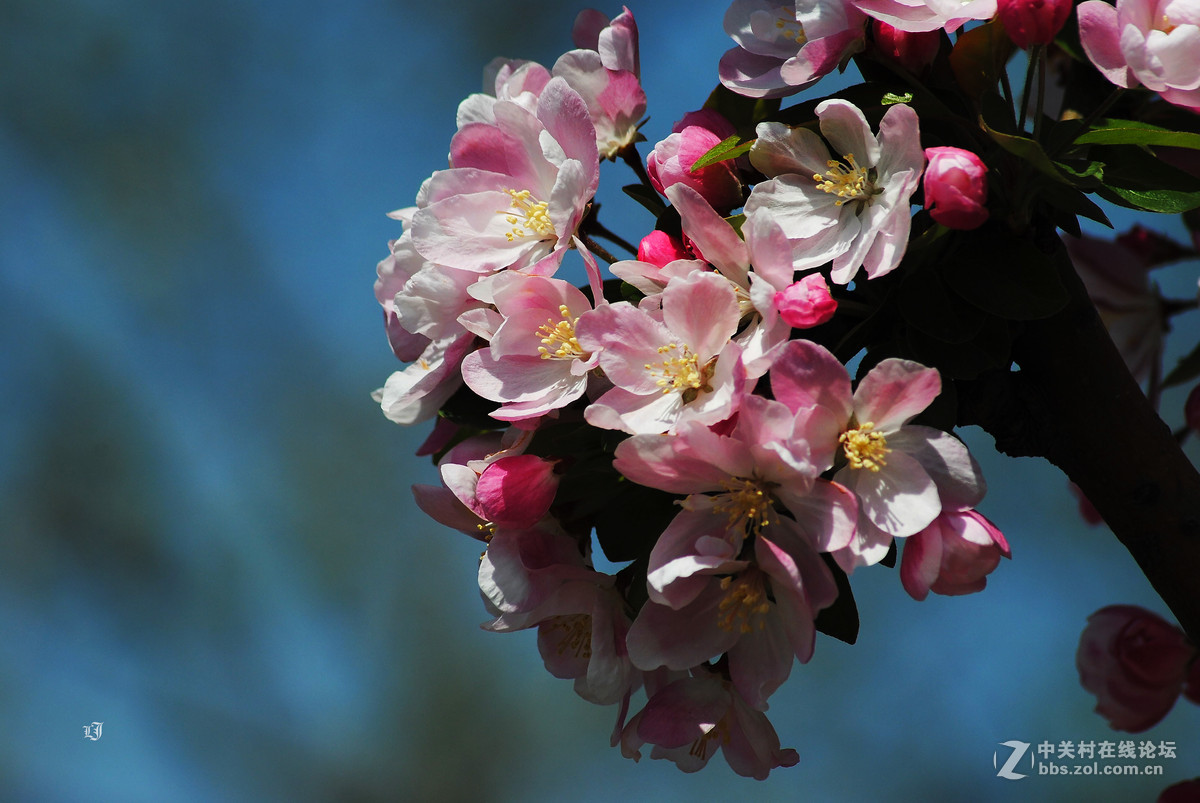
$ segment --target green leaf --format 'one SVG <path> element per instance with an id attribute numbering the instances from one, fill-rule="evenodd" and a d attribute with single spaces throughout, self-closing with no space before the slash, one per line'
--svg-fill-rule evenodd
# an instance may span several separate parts
<path id="1" fill-rule="evenodd" d="M 742 140 L 737 134 L 733 134 L 713 147 L 694 162 L 688 172 L 694 173 L 710 165 L 735 158 L 749 151 L 756 140 L 752 140 L 739 144 Z"/>
<path id="2" fill-rule="evenodd" d="M 1027 137 L 1005 134 L 990 127 L 981 116 L 979 121 L 981 126 L 995 142 L 1007 151 L 1027 162 L 1042 173 L 1056 181 L 1067 184 L 1073 182 L 1059 170 L 1038 142 Z"/>
<path id="3" fill-rule="evenodd" d="M 743 96 L 733 92 L 719 83 L 704 104 L 703 108 L 715 110 L 733 124 L 738 134 L 744 138 L 753 136 L 756 124 L 767 119 L 772 119 L 781 106 L 782 98 L 759 99 Z"/>
<path id="4" fill-rule="evenodd" d="M 1113 186 L 1109 186 L 1096 191 L 1106 200 L 1128 208 L 1167 214 L 1178 214 L 1200 207 L 1200 192 L 1186 192 L 1174 190 L 1139 190 Z"/>
<path id="5" fill-rule="evenodd" d="M 986 226 L 975 235 L 964 239 L 964 246 L 948 259 L 943 274 L 946 284 L 963 299 L 983 310 L 1006 320 L 1031 320 L 1049 317 L 1066 305 L 1068 297 L 1050 257 L 1025 240 L 1015 238 L 998 227 Z"/>
<path id="6" fill-rule="evenodd" d="M 1168 146 L 1195 149 L 1200 149 L 1200 134 L 1188 132 L 1173 131 L 1141 122 L 1110 119 L 1082 134 L 1074 140 L 1075 144 L 1082 145 L 1090 144 L 1115 145 Z"/>
<path id="7" fill-rule="evenodd" d="M 1163 387 L 1172 387 L 1189 382 L 1200 375 L 1200 343 L 1190 353 L 1183 358 L 1167 375 L 1163 380 Z"/>
<path id="8" fill-rule="evenodd" d="M 981 315 L 984 325 L 973 339 L 964 343 L 949 343 L 933 338 L 917 329 L 910 326 L 906 336 L 907 344 L 917 362 L 937 368 L 945 377 L 956 379 L 974 379 L 987 371 L 1007 368 L 1011 362 L 1011 339 L 1006 322 L 994 317 Z"/>
<path id="9" fill-rule="evenodd" d="M 667 208 L 666 204 L 655 191 L 643 184 L 638 183 L 623 186 L 622 191 L 645 208 L 658 219 Z"/>
<path id="10" fill-rule="evenodd" d="M 902 94 L 888 92 L 883 95 L 880 105 L 888 106 L 902 103 L 907 104 L 913 100 L 913 93 L 909 92 Z"/>

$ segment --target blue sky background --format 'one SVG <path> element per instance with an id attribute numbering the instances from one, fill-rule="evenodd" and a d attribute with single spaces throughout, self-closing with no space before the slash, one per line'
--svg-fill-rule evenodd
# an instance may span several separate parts
<path id="1" fill-rule="evenodd" d="M 479 89 L 482 66 L 496 54 L 551 62 L 568 48 L 575 7 L 554 3 L 305 2 L 10 0 L 0 10 L 0 535 L 0 787 L 7 799 L 234 800 L 674 800 L 742 797 L 753 800 L 1150 800 L 1171 781 L 1200 774 L 1200 712 L 1185 703 L 1145 737 L 1178 743 L 1163 779 L 996 778 L 992 763 L 999 742 L 1116 739 L 1078 684 L 1072 656 L 1087 615 L 1106 604 L 1131 603 L 1168 613 L 1109 532 L 1081 524 L 1062 476 L 1042 462 L 999 457 L 981 431 L 963 432 L 991 482 L 982 510 L 1005 530 L 1014 551 L 978 596 L 911 601 L 894 571 L 878 566 L 853 576 L 863 624 L 857 646 L 821 638 L 815 655 L 772 700 L 771 716 L 784 744 L 799 749 L 802 763 L 759 784 L 733 775 L 718 757 L 702 774 L 685 776 L 667 762 L 628 762 L 607 745 L 616 710 L 589 706 L 542 669 L 533 634 L 488 635 L 475 584 L 477 543 L 426 520 L 412 504 L 408 485 L 437 480 L 431 465 L 411 456 L 426 428 L 402 429 L 385 420 L 368 396 L 395 369 L 372 290 L 376 264 L 400 229 L 384 213 L 410 204 L 422 179 L 444 165 L 458 100 Z M 731 44 L 720 28 L 726 2 L 636 5 L 653 143 L 713 88 L 718 57 Z M 606 221 L 636 240 L 652 222 L 612 189 L 630 180 L 625 167 L 602 167 Z M 1159 272 L 1169 295 L 1195 294 L 1195 264 Z M 1193 312 L 1178 319 L 1177 356 L 1200 329 Z M 101 741 L 83 739 L 83 725 L 104 721 Z M 1183 396 L 1164 399 L 1174 426 Z"/>

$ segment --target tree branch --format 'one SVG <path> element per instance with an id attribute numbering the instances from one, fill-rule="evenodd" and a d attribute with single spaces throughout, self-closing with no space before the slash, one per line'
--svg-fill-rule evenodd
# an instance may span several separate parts
<path id="1" fill-rule="evenodd" d="M 1066 307 L 1051 317 L 1028 323 L 1012 345 L 1019 372 L 995 372 L 960 388 L 960 423 L 977 423 L 995 437 L 998 450 L 1014 456 L 1042 456 L 1061 469 L 1081 489 L 1132 556 L 1194 643 L 1200 644 L 1200 476 L 1126 368 L 1060 241 L 1055 240 L 1053 257 L 1070 298 Z"/>

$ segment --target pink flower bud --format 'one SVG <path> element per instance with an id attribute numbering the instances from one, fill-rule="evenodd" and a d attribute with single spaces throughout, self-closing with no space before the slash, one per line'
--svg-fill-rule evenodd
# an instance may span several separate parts
<path id="1" fill-rule="evenodd" d="M 690 126 L 698 126 L 713 132 L 721 141 L 736 133 L 735 127 L 724 115 L 713 109 L 701 109 L 685 114 L 672 128 L 672 133 L 678 133 Z"/>
<path id="2" fill-rule="evenodd" d="M 774 303 L 782 319 L 793 328 L 810 328 L 826 322 L 836 313 L 837 303 L 832 297 L 828 285 L 821 274 L 813 273 L 792 284 L 783 290 L 776 293 Z"/>
<path id="3" fill-rule="evenodd" d="M 949 228 L 965 230 L 977 228 L 990 216 L 986 207 L 987 193 L 987 168 L 975 153 L 954 147 L 925 148 L 925 155 L 928 161 L 923 180 L 925 205 L 935 221 Z"/>
<path id="4" fill-rule="evenodd" d="M 1195 432 L 1200 433 L 1200 383 L 1190 391 L 1190 392 L 1185 402 L 1184 411 L 1186 425 Z"/>
<path id="5" fill-rule="evenodd" d="M 693 187 L 719 213 L 725 214 L 743 203 L 742 186 L 732 161 L 717 162 L 692 173 L 691 166 L 702 156 L 722 141 L 715 133 L 701 126 L 687 126 L 682 131 L 672 134 L 658 143 L 647 159 L 647 171 L 654 189 L 665 195 L 666 188 L 678 183 Z"/>
<path id="6" fill-rule="evenodd" d="M 926 528 L 906 539 L 901 564 L 901 581 L 906 591 L 917 601 L 924 600 L 930 591 L 943 595 L 961 595 L 981 591 L 986 585 L 987 577 L 998 565 L 1001 557 L 1010 557 L 1011 553 L 1004 535 L 988 520 L 976 511 L 970 510 L 963 512 L 945 511 Z"/>
<path id="7" fill-rule="evenodd" d="M 1096 711 L 1107 719 L 1114 729 L 1135 733 L 1146 730 L 1160 721 L 1175 703 L 1184 685 L 1187 663 L 1194 653 L 1181 630 L 1150 611 L 1132 605 L 1116 605 L 1103 608 L 1090 616 L 1075 655 L 1082 686 L 1097 697 Z"/>
<path id="8" fill-rule="evenodd" d="M 925 32 L 910 32 L 899 30 L 880 20 L 873 20 L 873 26 L 875 47 L 883 57 L 898 64 L 909 72 L 919 75 L 931 65 L 937 56 L 941 42 L 941 30 Z"/>
<path id="9" fill-rule="evenodd" d="M 554 472 L 555 462 L 536 456 L 523 454 L 500 458 L 486 467 L 479 476 L 475 492 L 478 508 L 480 517 L 499 525 L 518 528 L 530 527 L 542 518 L 550 508 L 560 480 Z"/>
<path id="10" fill-rule="evenodd" d="M 673 261 L 693 258 L 684 245 L 682 241 L 661 230 L 655 230 L 642 239 L 638 247 L 637 257 L 639 261 L 655 265 L 661 268 Z"/>
<path id="11" fill-rule="evenodd" d="M 997 0 L 997 16 L 1001 21 L 1011 40 L 1021 48 L 1026 49 L 1033 45 L 1046 45 L 1052 42 L 1065 23 L 1071 11 L 1073 4 L 1072 0 Z"/>

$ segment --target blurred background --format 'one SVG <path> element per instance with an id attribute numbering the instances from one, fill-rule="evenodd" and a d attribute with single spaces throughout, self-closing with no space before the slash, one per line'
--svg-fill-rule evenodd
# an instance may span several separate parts
<path id="1" fill-rule="evenodd" d="M 568 48 L 576 6 L 540 0 L 512 8 L 488 2 L 152 2 L 148 0 L 6 0 L 0 7 L 0 666 L 0 793 L 7 800 L 680 800 L 741 797 L 750 800 L 1152 800 L 1170 782 L 1200 774 L 1200 711 L 1183 703 L 1147 736 L 1179 745 L 1162 778 L 997 778 L 992 759 L 1000 741 L 1116 740 L 1077 681 L 1073 654 L 1087 615 L 1109 603 L 1134 603 L 1170 616 L 1115 538 L 1081 523 L 1063 477 L 1042 462 L 998 457 L 981 431 L 964 432 L 992 486 L 981 509 L 1007 533 L 1013 553 L 978 596 L 911 601 L 892 569 L 861 570 L 853 579 L 864 624 L 856 647 L 822 638 L 811 664 L 796 667 L 769 712 L 784 745 L 798 748 L 802 763 L 758 783 L 735 776 L 719 757 L 690 777 L 666 762 L 628 762 L 607 745 L 616 710 L 592 707 L 543 670 L 533 634 L 488 635 L 475 583 L 478 543 L 428 521 L 411 503 L 410 484 L 438 481 L 430 463 L 411 456 L 428 428 L 402 429 L 385 420 L 369 395 L 395 368 L 372 291 L 376 264 L 401 228 L 384 213 L 411 204 L 421 180 L 444 165 L 458 100 L 481 88 L 482 67 L 497 54 L 551 63 Z M 715 86 L 717 58 L 732 44 L 720 28 L 725 0 L 632 6 L 640 27 L 651 145 Z M 607 223 L 636 241 L 652 221 L 612 189 L 632 180 L 624 166 L 603 165 Z M 1195 294 L 1195 265 L 1157 272 L 1169 295 Z M 1193 312 L 1178 319 L 1180 354 L 1200 329 Z M 1163 403 L 1176 427 L 1183 396 L 1169 393 Z M 104 722 L 100 741 L 83 738 L 90 723 Z"/>

